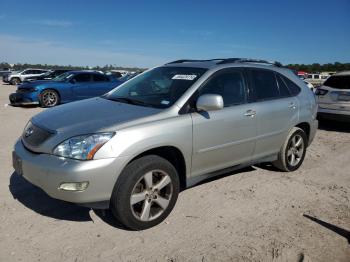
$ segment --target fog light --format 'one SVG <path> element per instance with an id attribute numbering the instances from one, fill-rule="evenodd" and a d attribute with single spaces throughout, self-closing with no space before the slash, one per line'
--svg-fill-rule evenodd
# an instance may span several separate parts
<path id="1" fill-rule="evenodd" d="M 64 183 L 60 184 L 59 188 L 60 190 L 71 191 L 83 191 L 88 187 L 89 183 L 89 182 L 85 181 L 87 182 L 78 182 Z"/>

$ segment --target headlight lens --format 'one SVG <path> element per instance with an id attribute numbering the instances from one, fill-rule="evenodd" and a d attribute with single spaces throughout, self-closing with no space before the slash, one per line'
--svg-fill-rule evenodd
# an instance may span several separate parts
<path id="1" fill-rule="evenodd" d="M 85 135 L 73 137 L 64 141 L 55 148 L 53 152 L 54 155 L 70 158 L 82 160 L 91 160 L 99 149 L 114 136 L 115 133 L 111 132 L 112 133 L 101 133 L 89 135 Z"/>

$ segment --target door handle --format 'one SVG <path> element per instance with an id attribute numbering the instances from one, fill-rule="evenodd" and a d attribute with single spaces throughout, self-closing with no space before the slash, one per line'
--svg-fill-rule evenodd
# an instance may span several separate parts
<path id="1" fill-rule="evenodd" d="M 289 108 L 294 109 L 296 109 L 296 104 L 293 102 L 292 101 L 289 105 Z"/>
<path id="2" fill-rule="evenodd" d="M 256 111 L 252 110 L 247 110 L 245 114 L 244 115 L 248 117 L 254 117 L 256 115 Z"/>

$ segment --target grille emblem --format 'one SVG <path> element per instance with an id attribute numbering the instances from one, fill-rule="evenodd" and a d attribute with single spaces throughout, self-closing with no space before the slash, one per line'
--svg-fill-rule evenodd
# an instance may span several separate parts
<path id="1" fill-rule="evenodd" d="M 25 131 L 25 132 L 24 136 L 27 137 L 28 137 L 33 134 L 34 131 L 32 127 L 28 127 Z"/>

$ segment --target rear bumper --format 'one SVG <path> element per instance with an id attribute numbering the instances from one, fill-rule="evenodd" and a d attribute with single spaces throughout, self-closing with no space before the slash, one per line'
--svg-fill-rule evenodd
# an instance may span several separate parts
<path id="1" fill-rule="evenodd" d="M 319 107 L 318 109 L 318 113 L 317 115 L 318 119 L 324 119 L 336 121 L 345 122 L 350 122 L 350 111 L 348 110 L 329 109 Z"/>
<path id="2" fill-rule="evenodd" d="M 350 124 L 350 115 L 348 114 L 349 115 L 335 113 L 331 113 L 319 112 L 317 116 L 320 121 L 322 119 L 329 120 L 343 122 L 349 122 Z"/>
<path id="3" fill-rule="evenodd" d="M 35 105 L 39 104 L 38 98 L 36 94 L 34 93 L 23 94 L 19 93 L 13 93 L 9 95 L 9 100 L 11 105 Z"/>
<path id="4" fill-rule="evenodd" d="M 318 114 L 324 114 L 341 115 L 350 117 L 350 111 L 348 110 L 331 109 L 327 108 L 322 108 L 320 105 L 318 108 Z"/>

